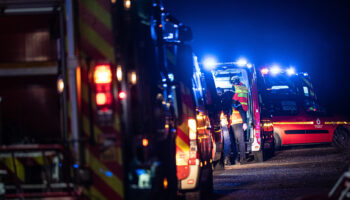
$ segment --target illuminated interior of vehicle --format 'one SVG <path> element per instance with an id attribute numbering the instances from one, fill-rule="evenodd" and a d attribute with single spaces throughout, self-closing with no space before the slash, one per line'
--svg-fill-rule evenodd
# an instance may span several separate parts
<path id="1" fill-rule="evenodd" d="M 217 88 L 222 88 L 224 92 L 232 90 L 232 85 L 230 82 L 231 77 L 236 76 L 238 76 L 240 80 L 248 89 L 249 92 L 250 90 L 247 73 L 246 69 L 240 68 L 228 68 L 222 67 L 224 68 L 217 69 L 213 72 L 214 76 L 215 83 Z"/>

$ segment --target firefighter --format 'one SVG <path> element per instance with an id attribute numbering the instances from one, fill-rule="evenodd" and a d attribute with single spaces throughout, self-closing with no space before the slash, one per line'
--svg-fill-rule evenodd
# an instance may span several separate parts
<path id="1" fill-rule="evenodd" d="M 233 157 L 236 165 L 238 162 L 242 163 L 246 161 L 245 154 L 245 148 L 244 133 L 247 129 L 247 117 L 246 113 L 248 109 L 248 92 L 247 88 L 240 80 L 238 76 L 233 76 L 230 81 L 233 86 L 234 95 L 232 99 L 233 101 L 232 107 L 231 124 L 233 132 L 230 137 L 231 141 L 231 150 L 233 153 Z M 240 153 L 240 157 L 238 160 L 238 150 Z"/>

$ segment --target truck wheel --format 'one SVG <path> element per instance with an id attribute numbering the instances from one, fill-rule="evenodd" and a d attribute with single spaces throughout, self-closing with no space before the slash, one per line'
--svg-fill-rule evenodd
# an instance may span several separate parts
<path id="1" fill-rule="evenodd" d="M 340 127 L 337 127 L 334 133 L 333 138 L 333 143 L 335 146 L 341 150 L 345 150 L 349 149 L 350 141 L 350 132 L 347 128 L 343 126 L 338 126 Z"/>
<path id="2" fill-rule="evenodd" d="M 253 151 L 254 161 L 259 162 L 263 162 L 265 157 L 265 155 L 263 154 L 265 154 L 263 150 L 259 150 L 261 151 Z"/>
<path id="3" fill-rule="evenodd" d="M 276 132 L 274 132 L 274 146 L 275 150 L 281 150 L 282 146 L 282 143 L 280 135 Z"/>

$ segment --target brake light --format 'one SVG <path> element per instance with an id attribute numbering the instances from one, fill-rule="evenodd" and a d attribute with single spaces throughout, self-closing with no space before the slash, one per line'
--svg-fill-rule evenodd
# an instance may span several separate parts
<path id="1" fill-rule="evenodd" d="M 111 66 L 109 65 L 98 65 L 95 67 L 94 76 L 94 80 L 96 84 L 107 83 L 111 83 L 112 81 L 112 77 Z"/>
<path id="2" fill-rule="evenodd" d="M 190 140 L 196 140 L 197 138 L 196 122 L 195 119 L 189 119 L 188 122 L 189 132 L 189 136 Z"/>
<path id="3" fill-rule="evenodd" d="M 196 165 L 196 159 L 198 158 L 198 154 L 197 149 L 198 151 L 197 144 L 197 127 L 196 120 L 194 119 L 188 119 L 188 128 L 189 132 L 190 146 L 189 156 L 188 163 L 190 165 Z"/>
<path id="4" fill-rule="evenodd" d="M 112 103 L 112 97 L 111 93 L 97 93 L 96 96 L 96 104 L 99 106 L 108 105 Z"/>
<path id="5" fill-rule="evenodd" d="M 263 126 L 263 130 L 266 132 L 273 131 L 273 123 L 264 123 Z"/>
<path id="6" fill-rule="evenodd" d="M 110 111 L 111 109 L 112 104 L 113 100 L 112 89 L 112 73 L 111 66 L 108 64 L 99 64 L 94 67 L 93 78 L 95 90 L 95 100 L 97 108 L 100 111 L 105 111 L 103 112 L 98 114 L 102 114 Z"/>

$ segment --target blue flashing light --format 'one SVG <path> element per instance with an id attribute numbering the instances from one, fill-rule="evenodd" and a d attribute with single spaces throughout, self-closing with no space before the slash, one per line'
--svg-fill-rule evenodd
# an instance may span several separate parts
<path id="1" fill-rule="evenodd" d="M 167 84 L 163 84 L 163 87 L 166 88 L 167 86 Z"/>
<path id="2" fill-rule="evenodd" d="M 112 177 L 113 175 L 113 173 L 109 171 L 105 171 L 105 175 L 108 177 Z"/>
<path id="3" fill-rule="evenodd" d="M 167 40 L 168 39 L 169 40 L 174 39 L 174 34 L 173 33 L 169 33 L 168 36 L 162 37 Z"/>
<path id="4" fill-rule="evenodd" d="M 250 63 L 248 63 L 247 66 L 249 69 L 252 68 L 252 64 Z"/>
<path id="5" fill-rule="evenodd" d="M 217 62 L 216 58 L 212 57 L 208 57 L 204 59 L 203 64 L 204 68 L 208 70 L 214 69 L 217 63 Z"/>
<path id="6" fill-rule="evenodd" d="M 174 74 L 170 73 L 168 75 L 169 80 L 172 82 L 174 81 Z"/>
<path id="7" fill-rule="evenodd" d="M 74 168 L 76 169 L 80 167 L 79 166 L 78 164 L 74 164 L 73 167 Z"/>
<path id="8" fill-rule="evenodd" d="M 308 73 L 303 73 L 304 76 L 308 76 Z"/>
<path id="9" fill-rule="evenodd" d="M 237 65 L 242 67 L 248 64 L 248 63 L 247 59 L 243 58 L 241 58 L 237 60 L 236 63 Z"/>
<path id="10" fill-rule="evenodd" d="M 166 78 L 162 78 L 162 82 L 166 82 Z"/>
<path id="11" fill-rule="evenodd" d="M 153 6 L 156 7 L 157 5 L 157 3 L 153 3 Z"/>
<path id="12" fill-rule="evenodd" d="M 290 76 L 295 75 L 295 69 L 292 67 L 290 67 L 290 68 L 286 70 L 287 74 Z"/>
<path id="13" fill-rule="evenodd" d="M 58 167 L 62 167 L 62 163 L 57 164 L 60 166 Z"/>
<path id="14" fill-rule="evenodd" d="M 136 169 L 136 174 L 139 176 L 143 174 L 146 174 L 146 170 L 142 169 Z"/>
<path id="15" fill-rule="evenodd" d="M 271 74 L 275 75 L 281 72 L 281 68 L 277 65 L 273 65 L 275 66 L 272 66 L 271 70 L 270 68 Z"/>
<path id="16" fill-rule="evenodd" d="M 176 24 L 172 25 L 175 27 L 173 28 L 178 28 L 178 25 Z"/>

